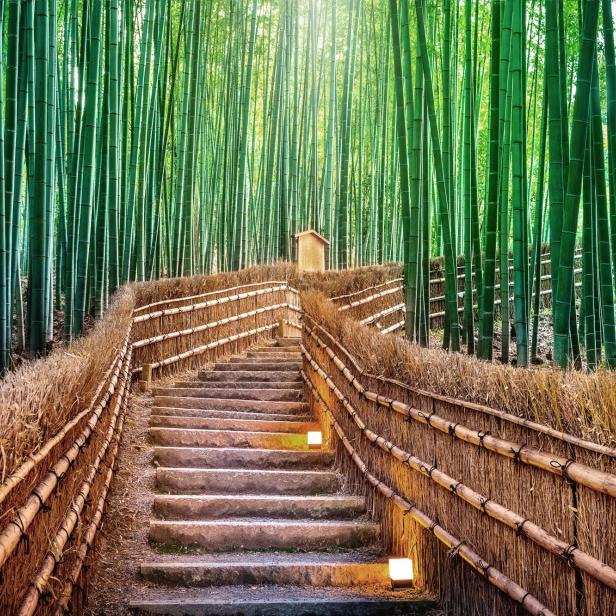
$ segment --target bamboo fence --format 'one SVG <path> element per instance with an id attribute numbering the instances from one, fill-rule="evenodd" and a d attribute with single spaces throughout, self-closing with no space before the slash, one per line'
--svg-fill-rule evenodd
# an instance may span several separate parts
<path id="1" fill-rule="evenodd" d="M 501 410 L 415 387 L 367 372 L 324 324 L 320 310 L 335 309 L 325 299 L 303 313 L 294 273 L 283 265 L 224 275 L 147 283 L 125 289 L 120 309 L 105 318 L 124 331 L 110 336 L 110 348 L 103 348 L 105 328 L 94 338 L 88 356 L 83 345 L 78 358 L 101 356 L 85 363 L 93 373 L 76 379 L 83 392 L 75 395 L 63 422 L 41 431 L 45 437 L 30 454 L 7 458 L 2 450 L 5 471 L 0 477 L 0 614 L 83 614 L 90 564 L 94 563 L 96 536 L 102 524 L 133 378 L 147 368 L 159 376 L 198 367 L 282 333 L 301 334 L 307 395 L 322 420 L 326 440 L 335 448 L 337 463 L 350 489 L 366 496 L 390 554 L 411 556 L 416 562 L 417 583 L 439 594 L 451 614 L 515 614 L 519 607 L 532 614 L 578 616 L 613 613 L 616 602 L 616 449 Z M 345 282 L 352 291 L 336 298 L 337 305 L 349 306 L 337 314 L 361 340 L 378 339 L 369 347 L 377 362 L 385 339 L 377 334 L 396 330 L 401 311 L 400 280 L 363 284 L 378 275 L 373 272 Z M 17 408 L 24 391 L 15 386 L 0 396 L 4 402 L 14 390 L 12 408 Z M 35 365 L 25 382 L 32 383 L 47 364 Z M 305 289 L 320 282 L 315 276 L 296 281 Z M 44 401 L 61 395 L 62 388 L 52 388 Z M 77 360 L 65 376 L 68 384 L 77 370 Z M 334 275 L 327 273 L 321 281 L 334 287 Z"/>
<path id="2" fill-rule="evenodd" d="M 341 312 L 348 312 L 355 319 L 373 325 L 383 333 L 390 333 L 404 327 L 404 316 L 405 308 L 403 278 L 397 277 L 347 294 L 335 296 L 331 298 Z M 444 276 L 438 267 L 432 267 L 430 281 L 429 316 L 431 329 L 439 329 L 443 327 L 445 314 Z M 541 269 L 540 302 L 541 307 L 548 307 L 551 303 L 550 253 L 542 253 L 540 265 Z M 457 275 L 458 311 L 461 316 L 464 309 L 465 277 L 463 265 L 458 267 L 461 272 Z M 576 278 L 575 289 L 581 289 L 581 252 L 576 255 L 576 267 L 574 271 Z M 495 315 L 500 314 L 500 282 L 495 287 Z M 513 302 L 513 276 L 509 276 L 509 301 Z M 477 298 L 474 292 L 473 297 L 475 310 L 477 307 Z M 513 273 L 513 264 L 508 269 Z M 499 279 L 498 270 L 495 278 Z"/>
<path id="3" fill-rule="evenodd" d="M 105 503 L 112 479 L 133 378 L 148 364 L 159 375 L 195 368 L 223 356 L 236 353 L 256 343 L 283 333 L 298 334 L 301 320 L 298 291 L 285 280 L 272 280 L 269 276 L 287 272 L 284 267 L 260 267 L 233 274 L 134 285 L 125 289 L 120 313 L 130 310 L 128 319 L 119 319 L 113 310 L 105 317 L 109 331 L 126 326 L 121 344 L 116 348 L 111 336 L 109 350 L 104 346 L 105 336 L 94 336 L 89 349 L 86 337 L 80 347 L 87 357 L 111 357 L 110 363 L 87 361 L 99 372 L 81 381 L 92 385 L 90 397 L 76 393 L 69 416 L 41 445 L 0 476 L 0 614 L 27 616 L 35 614 L 82 614 L 85 606 L 89 567 L 93 562 L 96 536 L 104 520 Z M 42 379 L 49 359 L 34 365 L 23 377 L 27 383 Z M 4 392 L 0 385 L 0 398 L 4 403 L 16 388 Z M 169 297 L 170 293 L 184 294 L 179 297 Z M 7 460 L 4 449 L 0 461 Z M 193 292 L 210 287 L 206 292 Z"/>
<path id="4" fill-rule="evenodd" d="M 337 462 L 351 489 L 367 497 L 373 514 L 382 526 L 382 535 L 391 554 L 409 556 L 415 560 L 418 583 L 439 594 L 451 614 L 514 615 L 520 607 L 532 614 L 591 615 L 616 613 L 616 449 L 499 410 L 434 393 L 365 372 L 357 361 L 321 323 L 316 301 L 305 309 L 302 348 L 307 395 L 323 424 L 325 438 L 336 451 Z M 363 328 L 353 319 L 346 330 L 350 337 Z M 376 339 L 368 351 L 379 353 Z M 379 336 L 372 329 L 361 336 Z"/>

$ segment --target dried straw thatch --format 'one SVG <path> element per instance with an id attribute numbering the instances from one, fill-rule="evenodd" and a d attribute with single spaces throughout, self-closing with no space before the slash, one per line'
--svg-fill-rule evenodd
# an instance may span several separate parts
<path id="1" fill-rule="evenodd" d="M 134 295 L 130 289 L 122 289 L 114 298 L 104 317 L 96 323 L 89 335 L 73 343 L 64 349 L 56 350 L 47 358 L 25 364 L 5 377 L 0 383 L 0 485 L 22 461 L 35 452 L 70 419 L 89 404 L 103 376 L 115 358 L 125 339 L 134 306 Z"/>
<path id="2" fill-rule="evenodd" d="M 0 576 L 0 613 L 80 613 L 84 597 L 86 565 L 92 561 L 92 545 L 101 522 L 119 443 L 130 386 L 132 366 L 150 362 L 171 372 L 196 366 L 222 355 L 238 352 L 262 337 L 272 337 L 280 321 L 296 322 L 297 294 L 288 283 L 298 281 L 295 267 L 286 264 L 253 268 L 236 273 L 168 280 L 127 286 L 120 290 L 104 316 L 87 336 L 44 359 L 23 366 L 0 383 Z"/>
<path id="3" fill-rule="evenodd" d="M 298 325 L 297 287 L 301 288 L 308 324 L 304 337 L 308 390 L 337 449 L 337 459 L 350 484 L 367 495 L 391 552 L 411 553 L 418 563 L 419 579 L 441 595 L 454 613 L 513 614 L 505 596 L 487 586 L 454 556 L 459 556 L 495 586 L 536 614 L 545 606 L 564 614 L 607 614 L 614 604 L 616 521 L 613 496 L 616 455 L 607 449 L 616 441 L 615 397 L 610 373 L 573 374 L 552 370 L 520 370 L 414 346 L 395 336 L 383 336 L 360 322 L 389 329 L 400 319 L 401 292 L 397 265 L 299 277 L 295 267 L 283 263 L 226 274 L 160 281 L 124 287 L 88 336 L 43 360 L 27 364 L 0 384 L 0 571 L 5 579 L 0 589 L 0 613 L 81 611 L 86 565 L 92 561 L 92 546 L 102 518 L 127 404 L 131 375 L 146 363 L 159 368 L 159 375 L 193 367 L 243 349 L 262 337 L 272 337 L 280 321 Z M 339 297 L 337 307 L 322 294 Z"/>
<path id="4" fill-rule="evenodd" d="M 308 314 L 317 315 L 320 322 L 356 357 L 360 357 L 363 368 L 376 375 L 392 378 L 420 389 L 482 405 L 547 424 L 559 430 L 590 440 L 612 446 L 616 445 L 616 392 L 613 373 L 605 369 L 591 373 L 570 372 L 544 367 L 540 369 L 521 370 L 510 366 L 488 363 L 467 355 L 446 353 L 439 349 L 428 349 L 413 345 L 396 336 L 378 336 L 367 329 L 358 329 L 355 320 L 346 318 L 318 292 L 304 292 L 301 303 Z"/>
<path id="5" fill-rule="evenodd" d="M 311 396 L 337 449 L 337 461 L 353 487 L 368 497 L 375 517 L 381 521 L 385 542 L 393 554 L 410 554 L 416 561 L 420 582 L 441 595 L 447 608 L 456 614 L 516 614 L 516 607 L 500 592 L 494 590 L 454 555 L 467 561 L 461 549 L 443 550 L 433 527 L 426 528 L 412 512 L 405 514 L 396 499 L 378 487 L 378 481 L 472 549 L 490 565 L 529 593 L 523 604 L 528 609 L 530 597 L 559 614 L 609 614 L 616 600 L 613 579 L 616 562 L 616 508 L 613 496 L 600 493 L 606 485 L 616 485 L 616 452 L 612 449 L 615 439 L 613 376 L 606 372 L 594 374 L 567 374 L 554 370 L 519 370 L 437 350 L 423 349 L 394 336 L 382 336 L 373 328 L 363 327 L 316 291 L 302 293 L 306 326 L 303 343 L 313 363 L 304 364 L 312 386 L 319 394 Z M 584 467 L 602 478 L 598 484 L 568 480 L 570 470 Z M 348 455 L 340 430 L 353 445 L 355 459 Z M 542 462 L 534 467 L 530 458 L 536 455 Z M 317 330 L 318 336 L 309 335 L 310 327 Z M 510 451 L 500 447 L 510 441 Z M 339 431 L 328 416 L 335 418 Z"/>

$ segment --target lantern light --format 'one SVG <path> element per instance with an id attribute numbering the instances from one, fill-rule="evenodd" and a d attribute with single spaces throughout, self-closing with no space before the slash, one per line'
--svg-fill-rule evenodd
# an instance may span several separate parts
<path id="1" fill-rule="evenodd" d="M 411 559 L 407 558 L 389 558 L 389 572 L 392 589 L 405 588 L 413 587 L 413 563 Z"/>
<path id="2" fill-rule="evenodd" d="M 308 445 L 310 449 L 320 449 L 322 445 L 322 432 L 318 431 L 309 431 L 307 434 L 307 439 Z"/>

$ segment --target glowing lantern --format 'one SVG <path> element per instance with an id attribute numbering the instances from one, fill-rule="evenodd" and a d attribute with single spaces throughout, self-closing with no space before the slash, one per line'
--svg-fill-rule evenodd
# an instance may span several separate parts
<path id="1" fill-rule="evenodd" d="M 392 589 L 413 587 L 413 564 L 411 559 L 407 558 L 389 558 L 389 573 L 391 581 Z"/>
<path id="2" fill-rule="evenodd" d="M 309 431 L 307 434 L 307 439 L 308 445 L 310 449 L 320 449 L 322 445 L 322 432 L 318 431 Z"/>

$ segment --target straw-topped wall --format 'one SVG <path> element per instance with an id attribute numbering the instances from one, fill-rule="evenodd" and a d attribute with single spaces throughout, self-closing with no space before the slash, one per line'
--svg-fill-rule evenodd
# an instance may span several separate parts
<path id="1" fill-rule="evenodd" d="M 221 275 L 143 283 L 122 289 L 101 321 L 86 338 L 6 377 L 0 388 L 0 614 L 80 613 L 87 588 L 87 575 L 112 476 L 132 379 L 152 369 L 156 376 L 193 368 L 276 335 L 281 321 L 294 330 L 302 320 L 305 388 L 336 450 L 339 467 L 352 489 L 367 495 L 391 554 L 410 554 L 417 563 L 418 582 L 439 593 L 453 614 L 514 614 L 517 604 L 533 614 L 609 614 L 616 602 L 616 412 L 616 394 L 611 373 L 579 374 L 548 369 L 518 370 L 436 350 L 421 349 L 396 336 L 382 335 L 399 323 L 400 283 L 394 266 L 299 277 L 295 269 L 283 264 Z M 338 297 L 335 305 L 313 287 Z M 297 288 L 303 289 L 300 310 Z"/>
<path id="2" fill-rule="evenodd" d="M 339 311 L 318 292 L 303 293 L 304 321 L 303 345 L 306 392 L 326 425 L 340 465 L 352 488 L 368 496 L 390 553 L 411 556 L 416 562 L 419 582 L 441 595 L 446 608 L 455 614 L 515 614 L 520 605 L 532 614 L 610 614 L 616 603 L 616 450 L 612 447 L 616 429 L 614 422 L 613 376 L 608 373 L 566 376 L 554 370 L 533 371 L 512 369 L 438 351 L 426 351 L 394 336 L 382 336 Z M 542 404 L 523 407 L 535 395 Z"/>
<path id="3" fill-rule="evenodd" d="M 103 518 L 106 496 L 111 482 L 133 376 L 149 363 L 157 375 L 193 368 L 276 335 L 281 321 L 292 327 L 299 322 L 298 296 L 288 279 L 297 280 L 295 269 L 287 265 L 254 268 L 236 273 L 146 283 L 123 288 L 116 296 L 114 303 L 88 336 L 43 360 L 33 363 L 6 377 L 0 388 L 0 614 L 81 614 L 86 591 L 88 566 L 92 561 L 92 547 Z"/>

